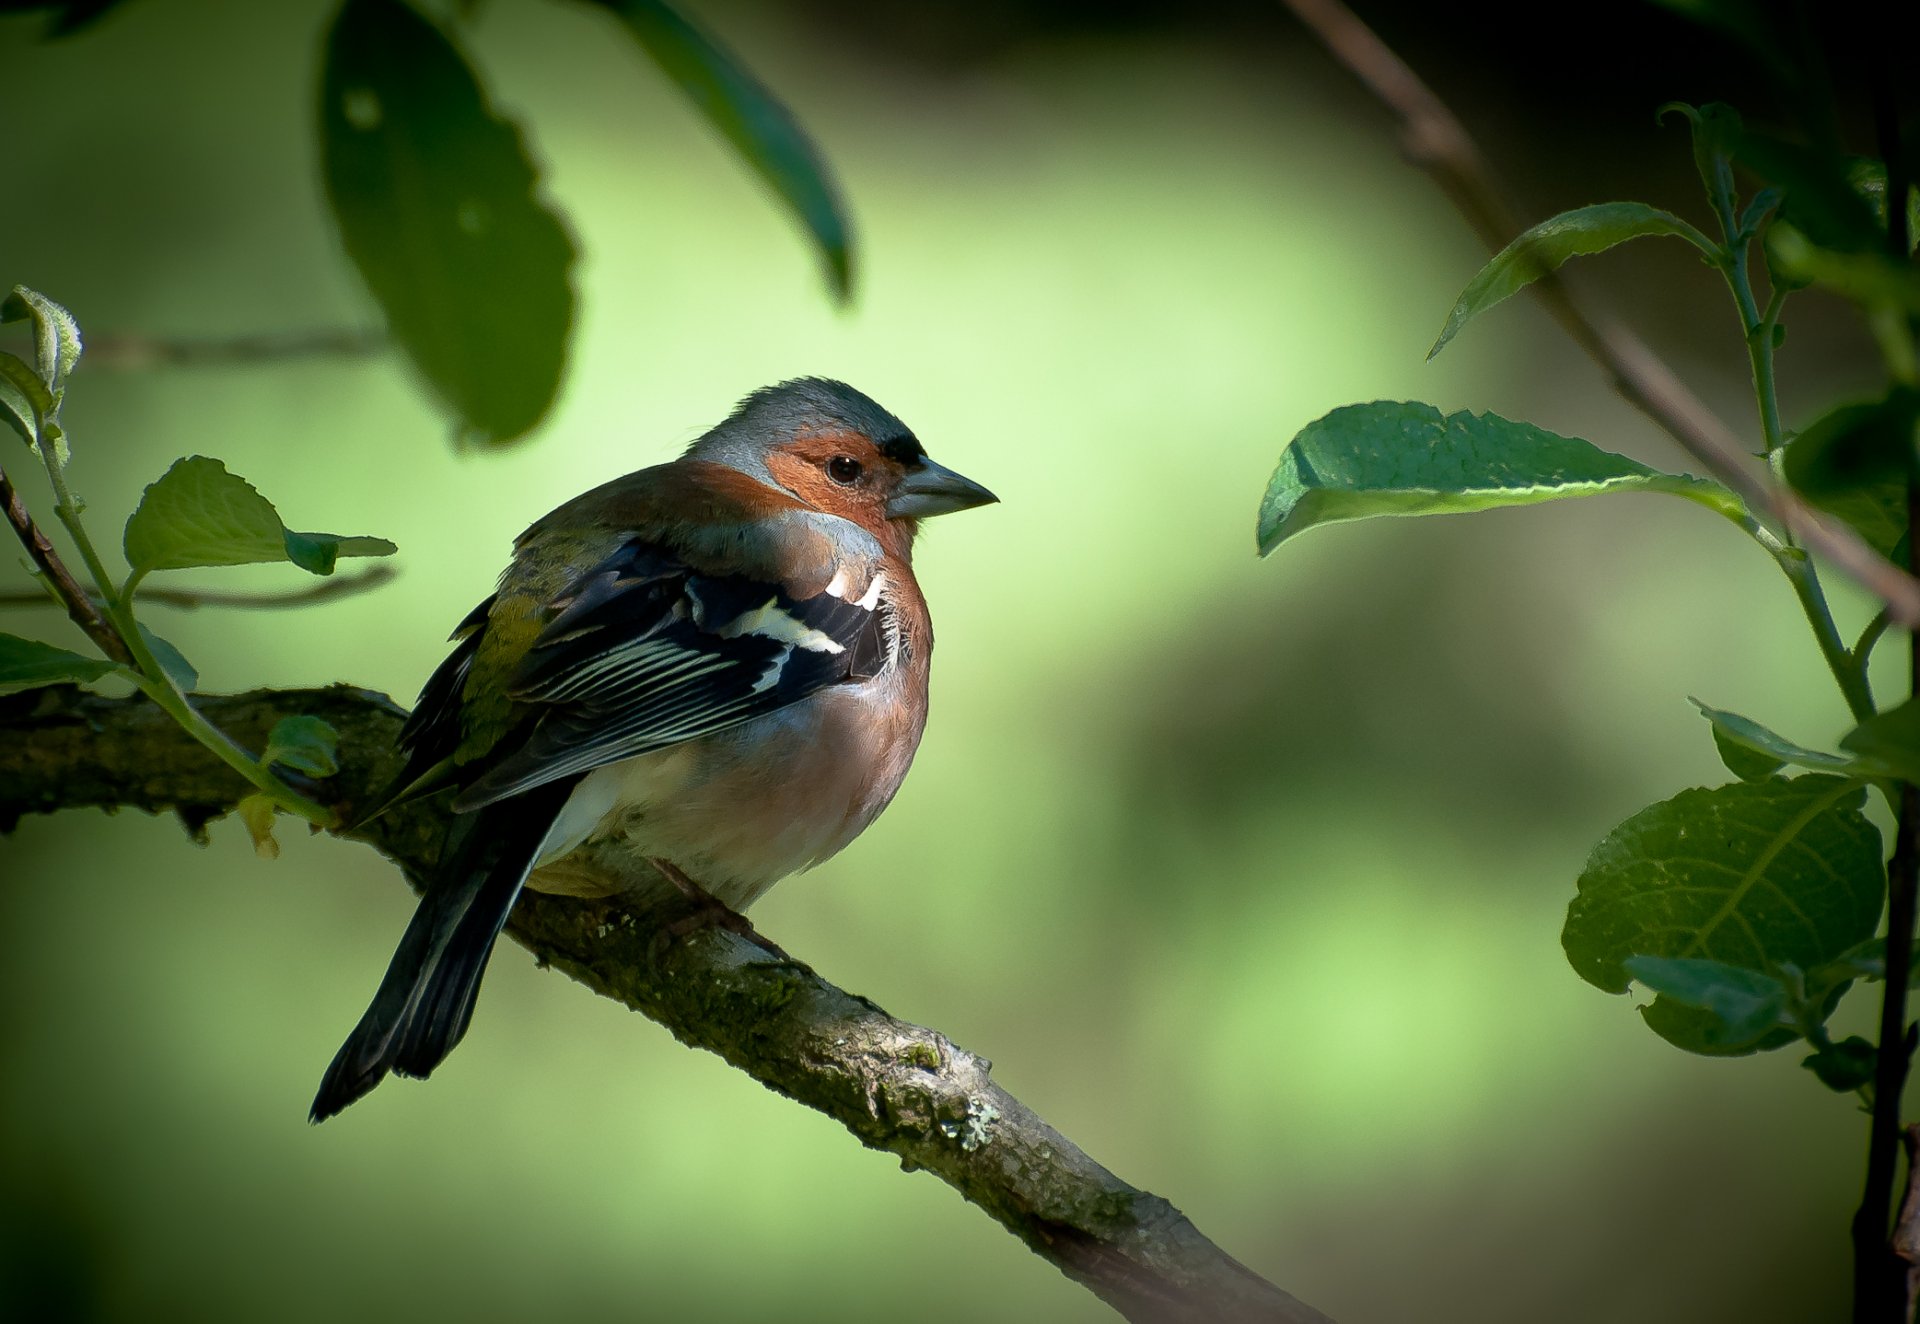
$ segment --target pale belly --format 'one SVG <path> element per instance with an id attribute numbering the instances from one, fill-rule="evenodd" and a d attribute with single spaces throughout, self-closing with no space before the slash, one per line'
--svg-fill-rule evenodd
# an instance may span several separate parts
<path id="1" fill-rule="evenodd" d="M 823 690 L 804 702 L 729 730 L 596 769 L 582 780 L 565 806 L 526 885 L 542 891 L 591 896 L 661 888 L 660 878 L 645 860 L 663 857 L 730 907 L 742 910 L 780 878 L 823 861 L 847 845 L 886 807 L 906 774 L 921 735 L 920 722 L 877 723 L 866 719 L 869 711 L 893 712 L 890 689 L 900 681 L 893 670 L 865 682 Z"/>

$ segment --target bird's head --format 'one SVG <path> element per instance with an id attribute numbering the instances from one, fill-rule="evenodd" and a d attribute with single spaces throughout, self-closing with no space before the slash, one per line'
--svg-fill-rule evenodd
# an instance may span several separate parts
<path id="1" fill-rule="evenodd" d="M 990 490 L 930 459 L 911 430 L 866 395 L 838 381 L 805 377 L 756 391 L 724 422 L 691 446 L 688 457 L 723 462 L 785 491 L 816 510 L 850 520 L 891 545 L 909 543 L 919 519 L 997 502 Z"/>

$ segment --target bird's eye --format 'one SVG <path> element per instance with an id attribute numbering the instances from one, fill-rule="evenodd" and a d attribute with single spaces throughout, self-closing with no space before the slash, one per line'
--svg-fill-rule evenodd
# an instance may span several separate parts
<path id="1" fill-rule="evenodd" d="M 862 473 L 862 466 L 858 460 L 846 455 L 832 457 L 827 466 L 828 474 L 835 482 L 844 485 L 851 485 L 858 481 Z"/>

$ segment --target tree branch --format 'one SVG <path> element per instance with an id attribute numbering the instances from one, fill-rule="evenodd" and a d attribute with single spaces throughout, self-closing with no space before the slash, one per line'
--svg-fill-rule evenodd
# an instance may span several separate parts
<path id="1" fill-rule="evenodd" d="M 1326 1317 L 1259 1277 L 1212 1244 L 1170 1203 L 1121 1181 L 992 1081 L 989 1062 L 732 933 L 710 928 L 660 950 L 660 912 L 635 910 L 629 900 L 593 901 L 526 893 L 507 929 L 522 946 L 589 987 L 661 1023 L 684 1043 L 715 1053 L 771 1089 L 837 1120 L 864 1144 L 938 1176 L 1062 1271 L 1134 1321 L 1267 1321 L 1326 1324 Z M 0 699 L 0 830 L 27 813 L 88 806 L 174 811 L 195 831 L 252 789 L 156 708 L 137 698 L 115 700 L 62 685 Z M 395 771 L 394 741 L 405 713 L 381 695 L 337 685 L 323 690 L 263 691 L 197 700 L 222 728 L 257 745 L 280 717 L 306 712 L 329 722 L 340 734 L 342 771 L 324 786 L 345 805 L 363 799 Z M 417 886 L 438 853 L 445 823 L 431 804 L 402 807 L 351 833 L 393 859 Z"/>
<path id="2" fill-rule="evenodd" d="M 36 524 L 10 479 L 0 469 L 0 507 L 4 507 L 6 520 L 74 622 L 108 658 L 123 665 L 134 666 L 132 654 L 117 630 L 100 612 L 93 600 L 73 578 L 50 541 Z"/>
<path id="3" fill-rule="evenodd" d="M 1769 510 L 1787 530 L 1886 602 L 1897 622 L 1920 627 L 1920 581 L 1881 556 L 1847 526 L 1820 518 L 1791 491 L 1767 479 L 1752 464 L 1748 449 L 1647 344 L 1628 329 L 1585 307 L 1558 276 L 1550 272 L 1531 286 L 1573 340 L 1605 370 L 1615 390 L 1670 434 L 1688 453 L 1757 510 Z M 1381 39 L 1340 0 L 1281 0 L 1401 123 L 1403 147 L 1410 161 L 1433 178 L 1490 250 L 1498 252 L 1523 230 L 1488 162 L 1458 118 Z"/>

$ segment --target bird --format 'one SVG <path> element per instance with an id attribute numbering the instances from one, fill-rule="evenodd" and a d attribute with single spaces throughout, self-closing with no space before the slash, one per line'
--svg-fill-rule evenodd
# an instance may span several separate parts
<path id="1" fill-rule="evenodd" d="M 426 1078 L 464 1037 L 493 946 L 522 889 L 602 896 L 669 881 L 738 913 L 782 878 L 834 856 L 878 817 L 901 786 L 925 728 L 933 630 L 910 560 L 920 520 L 996 502 L 990 490 L 933 461 L 909 428 L 863 393 L 839 381 L 807 376 L 756 390 L 676 459 L 617 478 L 561 505 L 521 533 L 495 591 L 461 622 L 398 737 L 404 765 L 361 822 L 409 799 L 443 796 L 450 820 L 445 846 L 371 1004 L 327 1068 L 309 1116 L 320 1123 L 371 1092 L 387 1075 Z"/>

